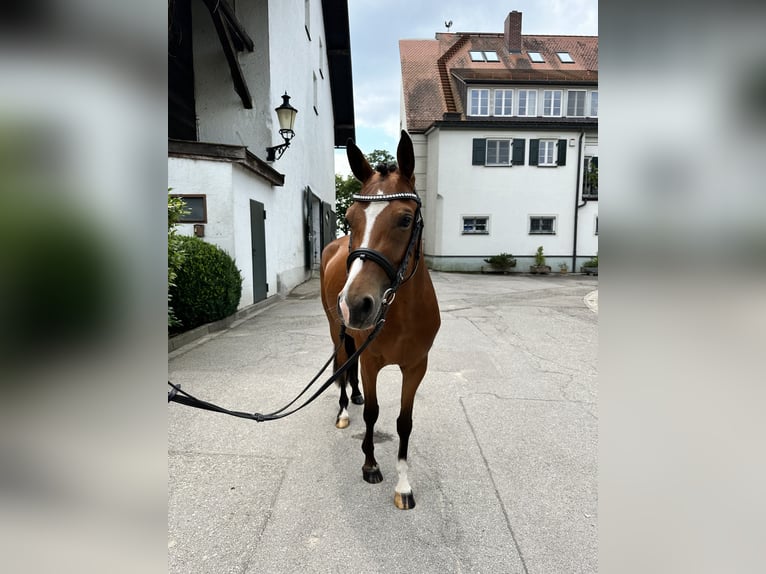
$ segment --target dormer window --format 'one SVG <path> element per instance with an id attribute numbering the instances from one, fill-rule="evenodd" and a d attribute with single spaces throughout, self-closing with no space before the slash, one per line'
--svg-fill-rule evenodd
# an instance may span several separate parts
<path id="1" fill-rule="evenodd" d="M 562 63 L 574 63 L 574 61 L 569 52 L 557 52 L 558 57 Z"/>
<path id="2" fill-rule="evenodd" d="M 499 62 L 499 58 L 496 51 L 469 51 L 470 56 L 472 61 L 477 62 Z"/>
<path id="3" fill-rule="evenodd" d="M 528 56 L 531 61 L 537 63 L 542 63 L 545 61 L 541 53 L 539 52 L 530 52 L 532 51 L 528 52 Z"/>
<path id="4" fill-rule="evenodd" d="M 489 99 L 490 89 L 469 89 L 469 96 L 468 115 L 473 116 L 489 116 Z"/>

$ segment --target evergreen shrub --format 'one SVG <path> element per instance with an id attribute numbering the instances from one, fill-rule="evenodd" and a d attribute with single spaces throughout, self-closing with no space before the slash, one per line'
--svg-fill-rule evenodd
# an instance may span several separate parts
<path id="1" fill-rule="evenodd" d="M 179 237 L 184 255 L 184 260 L 176 275 L 175 285 L 170 288 L 174 313 L 182 325 L 175 330 L 188 330 L 204 324 L 222 319 L 234 313 L 240 301 L 242 288 L 242 276 L 233 259 L 223 250 L 196 237 L 185 237 Z"/>

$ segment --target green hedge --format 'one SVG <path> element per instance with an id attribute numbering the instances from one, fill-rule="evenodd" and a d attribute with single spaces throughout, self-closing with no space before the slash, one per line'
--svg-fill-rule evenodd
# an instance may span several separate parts
<path id="1" fill-rule="evenodd" d="M 170 288 L 174 312 L 181 325 L 174 328 L 174 332 L 185 331 L 206 323 L 222 319 L 234 313 L 240 301 L 242 288 L 242 277 L 233 259 L 223 250 L 196 237 L 179 237 L 185 257 L 175 279 L 175 285 Z"/>

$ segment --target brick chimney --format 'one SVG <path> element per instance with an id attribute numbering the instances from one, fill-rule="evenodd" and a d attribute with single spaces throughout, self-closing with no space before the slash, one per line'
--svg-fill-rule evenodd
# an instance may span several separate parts
<path id="1" fill-rule="evenodd" d="M 514 53 L 520 53 L 522 49 L 521 29 L 522 17 L 522 13 L 514 10 L 515 11 L 510 12 L 505 21 L 504 30 L 504 34 L 505 44 L 509 52 Z"/>

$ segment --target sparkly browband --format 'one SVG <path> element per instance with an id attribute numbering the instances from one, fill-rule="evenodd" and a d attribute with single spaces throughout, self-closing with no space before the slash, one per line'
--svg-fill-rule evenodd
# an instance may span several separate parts
<path id="1" fill-rule="evenodd" d="M 378 195 L 367 195 L 353 194 L 351 198 L 355 201 L 380 201 L 403 200 L 412 200 L 417 202 L 420 207 L 421 203 L 421 199 L 416 193 L 395 193 L 394 194 Z"/>

